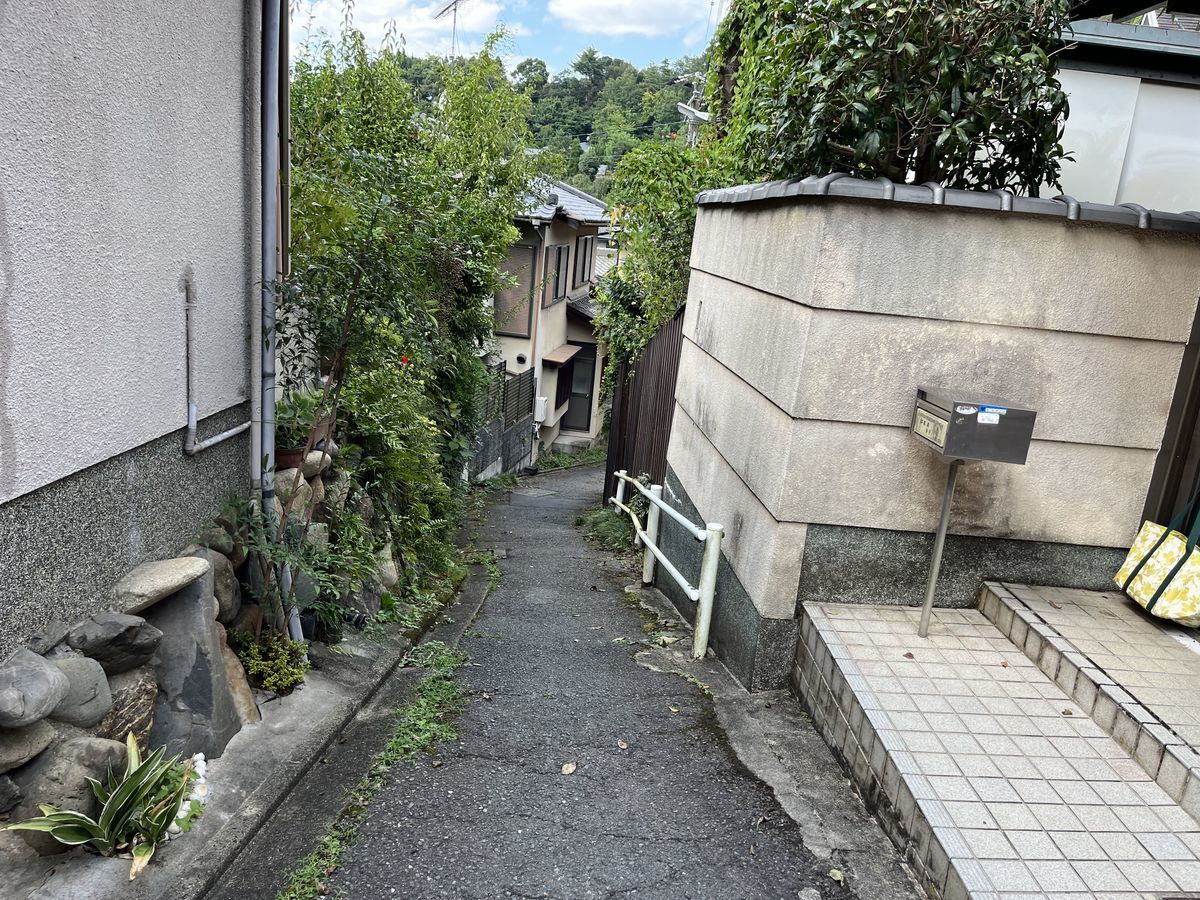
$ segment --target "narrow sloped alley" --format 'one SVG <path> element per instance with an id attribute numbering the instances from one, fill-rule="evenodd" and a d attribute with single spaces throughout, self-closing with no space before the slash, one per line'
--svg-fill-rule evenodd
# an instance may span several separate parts
<path id="1" fill-rule="evenodd" d="M 330 880 L 329 890 L 350 897 L 603 897 L 630 894 L 651 897 L 853 897 L 830 858 L 818 859 L 803 844 L 801 828 L 788 817 L 767 786 L 740 765 L 715 717 L 712 700 L 694 683 L 638 665 L 632 646 L 645 639 L 642 616 L 623 597 L 631 573 L 622 562 L 589 546 L 573 520 L 599 500 L 600 471 L 586 468 L 530 479 L 497 501 L 477 536 L 478 547 L 502 548 L 502 579 L 460 644 L 471 658 L 459 675 L 470 687 L 471 701 L 458 723 L 460 738 L 441 749 L 437 758 L 399 767 L 377 797 L 342 870 Z M 910 889 L 898 878 L 892 896 L 906 896 Z"/>

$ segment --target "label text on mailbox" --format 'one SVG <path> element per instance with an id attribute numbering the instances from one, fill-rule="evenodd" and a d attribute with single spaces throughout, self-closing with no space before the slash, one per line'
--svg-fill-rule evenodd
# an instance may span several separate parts
<path id="1" fill-rule="evenodd" d="M 944 449 L 948 425 L 948 421 L 935 416 L 923 409 L 917 408 L 914 423 L 914 432 Z"/>

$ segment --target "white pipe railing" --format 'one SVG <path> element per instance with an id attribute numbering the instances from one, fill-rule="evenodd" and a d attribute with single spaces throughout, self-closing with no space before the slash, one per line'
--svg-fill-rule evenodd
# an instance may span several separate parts
<path id="1" fill-rule="evenodd" d="M 642 581 L 645 585 L 653 583 L 655 562 L 659 563 L 692 601 L 698 604 L 694 627 L 693 658 L 701 659 L 707 651 L 713 608 L 723 529 L 722 525 L 710 522 L 703 528 L 694 524 L 662 499 L 662 485 L 651 485 L 648 489 L 624 470 L 615 473 L 618 480 L 615 496 L 608 501 L 630 516 L 635 529 L 635 545 L 644 546 Z M 657 545 L 662 511 L 666 513 L 681 525 L 696 539 L 704 543 L 699 584 L 695 587 L 685 578 Z M 626 484 L 632 485 L 649 503 L 646 525 L 644 529 L 640 518 L 625 502 Z"/>

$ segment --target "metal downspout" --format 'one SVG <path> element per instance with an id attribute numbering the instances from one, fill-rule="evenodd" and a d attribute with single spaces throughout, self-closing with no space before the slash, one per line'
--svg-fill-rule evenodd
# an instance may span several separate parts
<path id="1" fill-rule="evenodd" d="M 264 0 L 261 87 L 262 120 L 261 125 L 262 180 L 261 193 L 261 261 L 262 354 L 260 378 L 262 402 L 261 450 L 264 462 L 261 475 L 263 508 L 269 537 L 274 540 L 278 537 L 281 523 L 276 513 L 274 480 L 275 464 L 276 354 L 275 316 L 276 306 L 274 285 L 277 278 L 277 237 L 278 233 L 277 190 L 279 175 L 279 80 L 281 0 Z M 297 642 L 303 638 L 298 612 L 293 604 L 288 617 L 288 635 Z M 281 590 L 286 597 L 290 573 L 282 572 L 280 579 Z"/>

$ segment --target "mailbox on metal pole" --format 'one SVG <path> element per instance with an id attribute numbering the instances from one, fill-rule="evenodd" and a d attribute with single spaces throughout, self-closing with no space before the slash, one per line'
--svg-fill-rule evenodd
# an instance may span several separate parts
<path id="1" fill-rule="evenodd" d="M 927 635 L 958 471 L 965 462 L 986 461 L 1025 465 L 1036 418 L 1036 411 L 973 391 L 954 391 L 932 386 L 920 386 L 917 390 L 910 430 L 916 439 L 950 463 L 918 632 L 922 638 Z"/>

